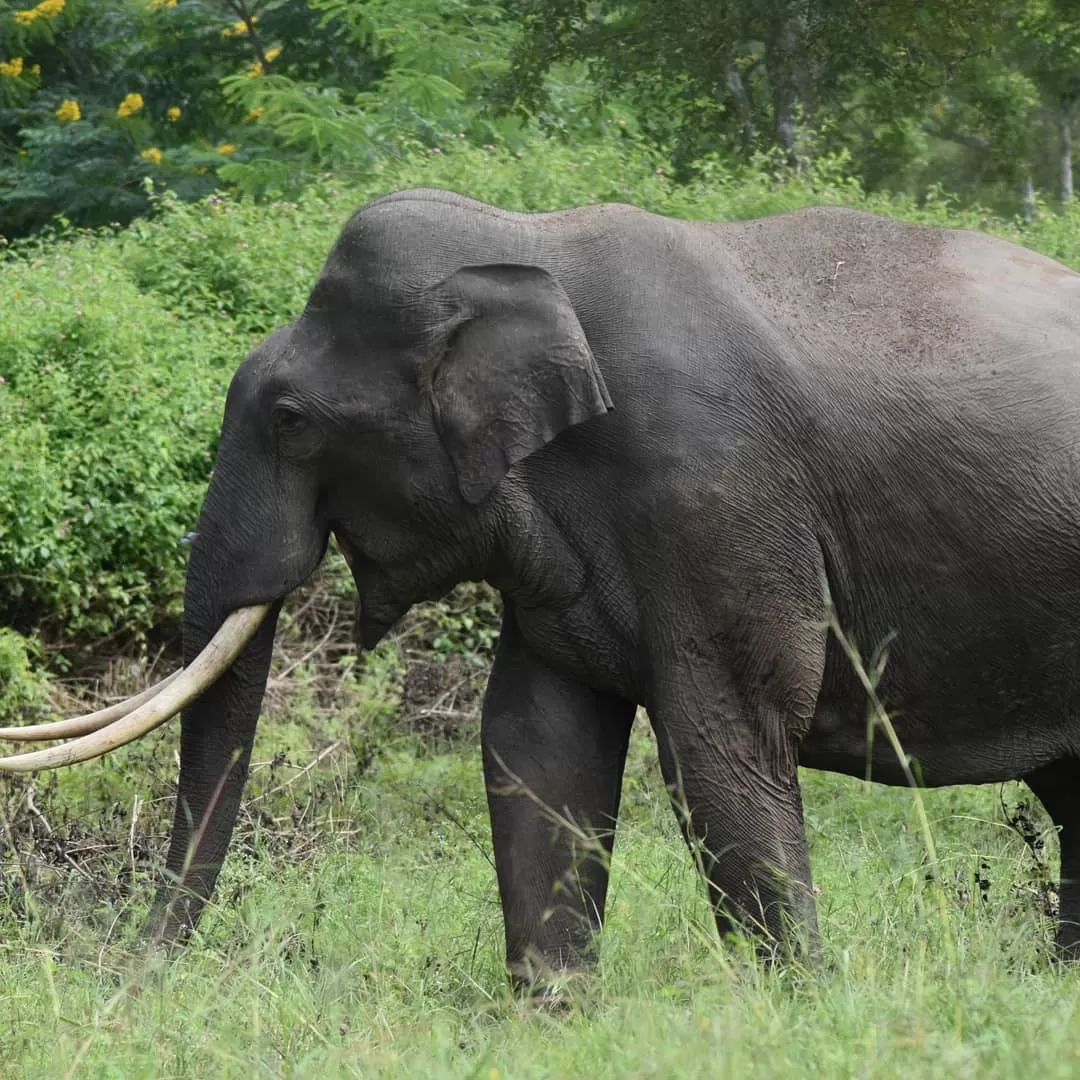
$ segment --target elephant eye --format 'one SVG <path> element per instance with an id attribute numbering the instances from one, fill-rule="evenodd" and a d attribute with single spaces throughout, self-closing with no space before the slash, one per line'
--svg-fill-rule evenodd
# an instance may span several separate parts
<path id="1" fill-rule="evenodd" d="M 303 456 L 315 450 L 321 441 L 316 427 L 305 414 L 290 406 L 280 406 L 274 411 L 273 424 L 276 437 L 282 449 L 291 456 Z"/>
<path id="2" fill-rule="evenodd" d="M 275 411 L 274 419 L 276 428 L 279 433 L 289 435 L 296 434 L 306 429 L 307 425 L 307 418 L 297 410 L 286 407 L 282 407 Z"/>

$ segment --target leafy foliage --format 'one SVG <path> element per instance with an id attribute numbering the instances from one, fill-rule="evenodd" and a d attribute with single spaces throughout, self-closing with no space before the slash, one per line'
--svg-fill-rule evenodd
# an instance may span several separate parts
<path id="1" fill-rule="evenodd" d="M 227 98 L 241 107 L 260 111 L 261 121 L 290 152 L 287 166 L 275 154 L 228 165 L 220 174 L 246 191 L 289 190 L 327 169 L 339 176 L 366 172 L 381 156 L 401 154 L 403 144 L 420 141 L 430 146 L 450 131 L 482 144 L 499 137 L 499 125 L 483 117 L 476 103 L 487 83 L 504 72 L 513 30 L 500 5 L 464 0 L 311 0 L 313 11 L 321 14 L 321 25 L 337 27 L 347 48 L 368 52 L 382 64 L 382 75 L 364 90 L 325 81 L 316 85 L 282 75 L 256 80 L 233 76 L 223 81 Z"/>
<path id="2" fill-rule="evenodd" d="M 669 160 L 679 180 L 693 179 L 699 162 L 715 155 L 743 166 L 763 154 L 795 165 L 824 154 L 843 154 L 865 188 L 924 196 L 937 185 L 1011 213 L 1022 203 L 1033 217 L 1035 187 L 1071 199 L 1072 140 L 1080 99 L 1080 7 L 1075 0 L 964 0 L 933 6 L 914 0 L 872 5 L 858 0 L 723 0 L 250 0 L 42 0 L 36 7 L 18 8 L 24 0 L 0 0 L 0 233 L 9 237 L 30 233 L 57 216 L 86 227 L 129 221 L 150 211 L 147 185 L 191 201 L 225 185 L 252 194 L 295 195 L 321 174 L 361 183 L 382 158 L 400 156 L 414 143 L 437 148 L 452 135 L 475 144 L 523 146 L 540 132 L 580 145 L 630 134 Z"/>
<path id="3" fill-rule="evenodd" d="M 126 636 L 172 625 L 179 611 L 185 556 L 183 539 L 193 526 L 213 461 L 226 385 L 243 355 L 259 338 L 298 314 L 341 225 L 359 204 L 390 189 L 418 185 L 447 187 L 511 208 L 538 210 L 599 201 L 626 201 L 676 216 L 720 219 L 755 216 L 814 203 L 843 203 L 928 222 L 993 229 L 1080 267 L 1080 213 L 1039 219 L 1029 230 L 975 208 L 962 209 L 936 191 L 923 200 L 865 193 L 841 156 L 822 156 L 800 173 L 763 158 L 735 167 L 716 155 L 699 162 L 696 180 L 683 186 L 670 179 L 672 165 L 615 121 L 605 137 L 575 147 L 556 138 L 482 147 L 456 136 L 435 147 L 403 142 L 399 156 L 377 159 L 360 185 L 311 187 L 300 199 L 259 204 L 216 195 L 191 205 L 171 196 L 155 200 L 155 217 L 125 231 L 67 232 L 14 244 L 0 270 L 0 460 L 0 625 L 39 629 L 48 637 L 88 642 L 107 634 Z M 474 626 L 457 625 L 436 631 L 447 654 L 482 648 L 490 620 Z"/>
<path id="4" fill-rule="evenodd" d="M 48 700 L 49 681 L 40 669 L 32 662 L 38 659 L 38 650 L 32 639 L 28 639 L 8 628 L 0 627 L 0 726 L 24 724 L 27 718 L 43 712 Z"/>
<path id="5" fill-rule="evenodd" d="M 315 196 L 302 206 L 308 227 L 306 243 L 294 235 L 298 203 L 262 209 L 257 230 L 235 204 L 213 201 L 198 209 L 176 202 L 162 204 L 162 222 L 125 234 L 80 235 L 19 246 L 1 272 L 5 318 L 0 324 L 0 453 L 7 466 L 0 482 L 0 625 L 56 627 L 85 638 L 111 634 L 120 620 L 127 635 L 177 614 L 184 563 L 182 538 L 192 529 L 213 460 L 224 392 L 236 363 L 256 339 L 297 312 L 338 224 L 338 217 L 324 218 L 326 202 Z"/>
<path id="6" fill-rule="evenodd" d="M 659 0 L 523 0 L 524 28 L 502 98 L 533 109 L 545 100 L 545 74 L 554 63 L 571 59 L 587 64 L 602 88 L 628 94 L 653 142 L 669 145 L 681 177 L 692 175 L 695 161 L 711 151 L 742 161 L 779 145 L 791 162 L 823 150 L 849 153 L 851 166 L 868 188 L 922 193 L 936 184 L 1015 207 L 1021 179 L 1033 173 L 1044 187 L 1058 189 L 1063 156 L 1071 160 L 1071 144 L 1063 129 L 1075 119 L 1079 9 L 1074 0 L 968 0 L 936 6 L 913 2 L 870 4 L 849 0 L 749 3 L 736 0 L 672 4 Z"/>
<path id="7" fill-rule="evenodd" d="M 46 0 L 57 12 L 22 24 L 11 0 L 0 0 L 0 57 L 10 66 L 0 69 L 0 234 L 12 237 L 31 231 L 58 214 L 84 227 L 127 221 L 151 208 L 144 177 L 188 200 L 204 196 L 219 186 L 219 168 L 267 153 L 276 138 L 259 124 L 259 111 L 230 102 L 221 91 L 221 80 L 232 74 L 251 84 L 265 77 L 294 77 L 317 82 L 332 81 L 354 92 L 378 76 L 384 64 L 371 51 L 346 42 L 338 26 L 320 24 L 306 3 L 295 0 L 135 0 Z"/>

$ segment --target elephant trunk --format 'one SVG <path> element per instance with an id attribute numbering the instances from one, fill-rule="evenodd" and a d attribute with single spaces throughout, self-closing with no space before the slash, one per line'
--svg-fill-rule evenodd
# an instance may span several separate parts
<path id="1" fill-rule="evenodd" d="M 154 939 L 169 942 L 180 938 L 196 925 L 201 910 L 212 893 L 232 835 L 248 771 L 252 745 L 271 662 L 275 630 L 281 605 L 280 599 L 271 603 L 265 619 L 230 668 L 182 713 L 179 784 L 165 877 L 160 885 L 148 928 Z M 189 568 L 185 604 L 184 637 L 185 664 L 190 663 L 216 631 L 223 615 L 205 600 L 211 595 L 205 558 L 193 551 Z"/>
<path id="2" fill-rule="evenodd" d="M 241 378 L 233 380 L 217 461 L 197 525 L 186 577 L 184 627 L 184 671 L 120 705 L 64 721 L 0 731 L 0 737 L 31 741 L 71 737 L 66 745 L 0 758 L 0 771 L 28 772 L 82 762 L 133 740 L 181 711 L 181 766 L 174 825 L 165 873 L 147 929 L 156 939 L 173 940 L 194 926 L 213 889 L 232 834 L 246 777 L 258 717 L 271 661 L 277 618 L 284 598 L 311 575 L 325 554 L 329 531 L 318 510 L 318 491 L 302 468 L 285 466 L 276 456 L 251 452 L 265 445 L 265 431 L 253 435 L 245 417 L 253 393 Z"/>
<path id="3" fill-rule="evenodd" d="M 220 626 L 242 609 L 265 605 L 266 616 L 227 671 L 181 714 L 180 772 L 174 821 L 166 867 L 147 930 L 157 940 L 174 941 L 193 928 L 214 887 L 231 838 L 245 784 L 254 737 L 272 657 L 275 630 L 283 599 L 311 575 L 325 553 L 328 530 L 318 521 L 314 506 L 315 495 L 299 478 L 243 455 L 243 440 L 225 438 L 190 550 L 184 601 L 184 663 L 199 655 Z"/>

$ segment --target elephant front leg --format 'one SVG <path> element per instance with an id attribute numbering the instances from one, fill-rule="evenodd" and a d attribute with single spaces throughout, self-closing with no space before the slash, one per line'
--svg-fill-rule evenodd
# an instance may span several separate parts
<path id="1" fill-rule="evenodd" d="M 484 702 L 482 728 L 483 755 L 495 859 L 505 925 L 507 960 L 512 980 L 518 989 L 542 990 L 563 974 L 588 967 L 592 961 L 592 938 L 602 924 L 624 763 L 635 710 L 633 703 L 592 690 L 548 666 L 525 644 L 508 608 Z"/>

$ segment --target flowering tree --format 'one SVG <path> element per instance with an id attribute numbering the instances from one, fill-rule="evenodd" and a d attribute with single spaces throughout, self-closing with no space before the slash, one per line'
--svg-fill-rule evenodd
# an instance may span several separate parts
<path id="1" fill-rule="evenodd" d="M 474 0 L 309 0 L 310 17 L 336 33 L 344 52 L 371 57 L 371 77 L 363 83 L 329 74 L 313 79 L 309 73 L 276 68 L 264 79 L 258 67 L 223 80 L 227 99 L 260 115 L 264 127 L 276 135 L 275 151 L 284 146 L 289 153 L 254 154 L 223 169 L 223 175 L 246 190 L 288 189 L 321 172 L 347 173 L 367 168 L 376 157 L 401 153 L 404 146 L 418 142 L 432 150 L 448 132 L 481 144 L 521 134 L 522 126 L 515 118 L 493 116 L 483 108 L 495 80 L 506 71 L 510 50 L 520 28 L 511 16 L 511 5 Z"/>
<path id="2" fill-rule="evenodd" d="M 340 29 L 318 27 L 305 0 L 44 0 L 32 7 L 27 0 L 0 0 L 0 236 L 14 237 L 33 230 L 58 215 L 79 226 L 127 222 L 149 208 L 148 186 L 167 186 L 184 199 L 200 197 L 221 184 L 220 167 L 280 152 L 278 138 L 261 121 L 263 109 L 224 97 L 220 81 L 231 74 L 252 81 L 280 73 L 315 80 L 331 77 L 359 88 L 380 73 L 381 64 L 363 50 L 339 48 Z"/>

